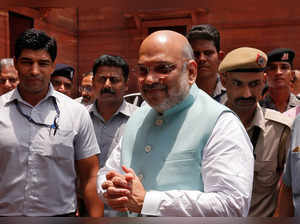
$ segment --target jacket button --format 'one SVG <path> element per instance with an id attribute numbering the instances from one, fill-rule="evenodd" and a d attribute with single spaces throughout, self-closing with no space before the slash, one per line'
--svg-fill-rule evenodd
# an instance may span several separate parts
<path id="1" fill-rule="evenodd" d="M 157 119 L 155 122 L 155 123 L 157 126 L 161 126 L 163 124 L 163 120 L 161 119 Z"/>
<path id="2" fill-rule="evenodd" d="M 142 181 L 144 177 L 143 174 L 139 174 L 138 177 L 140 181 Z"/>
<path id="3" fill-rule="evenodd" d="M 147 145 L 145 148 L 145 150 L 147 153 L 151 151 L 151 149 L 152 149 L 150 145 Z"/>

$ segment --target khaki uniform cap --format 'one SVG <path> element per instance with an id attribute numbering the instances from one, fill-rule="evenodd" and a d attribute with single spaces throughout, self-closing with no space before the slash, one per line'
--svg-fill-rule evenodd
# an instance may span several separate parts
<path id="1" fill-rule="evenodd" d="M 267 56 L 264 52 L 254 48 L 246 47 L 242 47 L 231 51 L 225 57 L 222 61 L 219 66 L 219 71 L 220 73 L 229 72 L 259 72 L 264 70 L 266 66 L 267 62 Z"/>

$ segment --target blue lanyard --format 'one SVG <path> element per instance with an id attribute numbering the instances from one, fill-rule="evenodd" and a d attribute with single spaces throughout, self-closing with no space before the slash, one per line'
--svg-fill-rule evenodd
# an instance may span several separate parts
<path id="1" fill-rule="evenodd" d="M 59 128 L 58 121 L 60 115 L 60 111 L 57 104 L 56 100 L 53 96 L 52 98 L 53 104 L 55 108 L 56 111 L 56 115 L 54 119 L 53 124 L 49 125 L 49 124 L 40 123 L 35 121 L 29 116 L 27 115 L 22 111 L 18 102 L 18 100 L 15 100 L 16 107 L 20 114 L 24 117 L 30 122 L 34 124 L 39 126 L 43 126 L 49 128 L 50 128 L 49 135 L 50 135 L 52 130 L 54 130 L 53 136 L 54 134 L 54 137 L 56 133 L 58 128 Z"/>

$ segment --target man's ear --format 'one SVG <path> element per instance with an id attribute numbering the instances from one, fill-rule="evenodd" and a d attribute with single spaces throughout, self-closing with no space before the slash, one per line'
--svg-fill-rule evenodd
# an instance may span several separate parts
<path id="1" fill-rule="evenodd" d="M 194 84 L 196 80 L 197 76 L 197 64 L 195 60 L 189 60 L 187 64 L 187 69 L 189 73 L 188 76 L 190 86 Z"/>
<path id="2" fill-rule="evenodd" d="M 125 81 L 124 91 L 127 92 L 129 88 L 128 85 L 128 81 L 129 80 Z"/>
<path id="3" fill-rule="evenodd" d="M 221 50 L 218 52 L 219 63 L 220 62 L 221 62 L 225 56 L 225 52 Z"/>
<path id="4" fill-rule="evenodd" d="M 14 65 L 17 70 L 17 60 L 15 56 L 13 56 Z"/>
<path id="5" fill-rule="evenodd" d="M 266 85 L 267 81 L 267 74 L 268 73 L 264 72 L 264 82 Z"/>
<path id="6" fill-rule="evenodd" d="M 290 75 L 290 82 L 293 83 L 296 81 L 296 77 L 295 72 L 294 70 L 291 70 Z"/>
<path id="7" fill-rule="evenodd" d="M 224 87 L 226 86 L 227 76 L 227 74 L 225 73 L 220 73 L 220 78 L 221 82 Z"/>

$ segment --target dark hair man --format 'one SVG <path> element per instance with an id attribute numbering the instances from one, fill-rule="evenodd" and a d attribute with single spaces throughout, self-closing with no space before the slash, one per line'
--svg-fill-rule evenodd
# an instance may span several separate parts
<path id="1" fill-rule="evenodd" d="M 98 143 L 101 149 L 101 153 L 99 159 L 101 166 L 104 166 L 105 162 L 113 149 L 118 143 L 123 133 L 124 126 L 128 119 L 136 109 L 137 107 L 125 101 L 123 97 L 128 89 L 127 83 L 129 72 L 129 67 L 126 61 L 122 57 L 118 56 L 104 54 L 97 59 L 96 60 L 93 67 L 93 85 L 96 101 L 89 109 L 94 125 L 95 132 L 98 140 Z"/>
<path id="2" fill-rule="evenodd" d="M 54 90 L 50 82 L 50 77 L 54 70 L 54 64 L 57 52 L 56 40 L 42 31 L 34 29 L 28 29 L 16 40 L 15 51 L 15 66 L 19 73 L 20 83 L 16 89 L 0 97 L 0 149 L 1 164 L 0 169 L 0 216 L 74 216 L 77 202 L 75 180 L 79 176 L 85 201 L 90 215 L 95 217 L 103 215 L 103 205 L 96 195 L 96 175 L 99 168 L 97 156 L 99 150 L 91 120 L 87 111 L 83 106 L 62 94 Z"/>
<path id="3" fill-rule="evenodd" d="M 283 171 L 284 166 L 289 143 L 290 131 L 292 123 L 292 119 L 288 118 L 277 111 L 260 107 L 258 102 L 261 96 L 262 89 L 264 88 L 264 70 L 267 63 L 267 55 L 263 52 L 257 49 L 248 47 L 242 47 L 233 50 L 226 55 L 219 68 L 223 85 L 227 88 L 227 98 L 226 105 L 236 113 L 240 118 L 245 127 L 253 145 L 253 152 L 255 159 L 254 183 L 252 193 L 251 204 L 249 216 L 271 217 L 274 213 L 277 202 L 276 200 L 279 192 L 277 186 Z"/>
<path id="4" fill-rule="evenodd" d="M 198 87 L 214 98 L 216 100 L 222 104 L 226 100 L 226 89 L 222 86 L 218 72 L 218 67 L 221 60 L 223 59 L 224 53 L 220 48 L 220 34 L 218 30 L 213 26 L 209 24 L 203 24 L 201 25 L 193 26 L 186 36 L 193 49 L 194 55 L 198 66 L 196 83 Z"/>
<path id="5" fill-rule="evenodd" d="M 64 64 L 56 64 L 56 67 L 54 71 L 51 76 L 51 82 L 55 90 L 60 92 L 70 97 L 72 97 L 72 92 L 73 82 L 72 84 L 74 73 L 74 68 L 68 65 Z"/>
<path id="6" fill-rule="evenodd" d="M 218 103 L 197 87 L 194 83 L 197 76 L 197 64 L 194 59 L 192 48 L 185 37 L 176 32 L 164 30 L 155 32 L 148 36 L 140 45 L 138 64 L 136 69 L 139 89 L 147 103 L 138 109 L 128 120 L 122 141 L 113 151 L 102 170 L 98 174 L 98 187 L 99 195 L 114 209 L 122 212 L 127 211 L 142 215 L 161 216 L 247 216 L 251 197 L 253 170 L 253 159 L 251 143 L 241 122 L 229 109 Z"/>
<path id="7" fill-rule="evenodd" d="M 286 48 L 277 48 L 268 53 L 268 61 L 266 73 L 266 80 L 269 86 L 268 93 L 260 102 L 260 105 L 263 107 L 273 109 L 282 112 L 284 112 L 300 104 L 300 100 L 290 91 L 290 85 L 292 78 L 292 73 L 293 61 L 295 54 L 293 50 Z"/>
<path id="8" fill-rule="evenodd" d="M 88 107 L 94 126 L 94 128 L 99 146 L 101 149 L 101 153 L 99 157 L 100 166 L 103 167 L 107 159 L 112 152 L 112 151 L 120 141 L 120 139 L 123 135 L 124 131 L 124 126 L 129 118 L 138 107 L 125 101 L 123 97 L 128 89 L 127 83 L 129 72 L 129 67 L 126 61 L 122 57 L 118 56 L 104 54 L 95 60 L 93 68 L 93 86 L 96 99 L 95 103 Z M 117 213 L 106 207 L 104 211 L 104 216 L 113 216 Z"/>
<path id="9" fill-rule="evenodd" d="M 16 69 L 15 70 L 14 62 L 13 58 L 4 58 L 0 60 L 0 95 L 2 95 L 8 92 L 13 89 L 17 86 L 19 82 L 18 73 Z"/>

